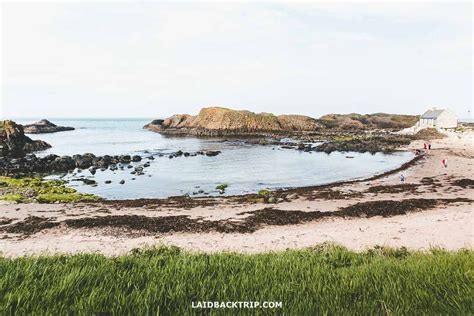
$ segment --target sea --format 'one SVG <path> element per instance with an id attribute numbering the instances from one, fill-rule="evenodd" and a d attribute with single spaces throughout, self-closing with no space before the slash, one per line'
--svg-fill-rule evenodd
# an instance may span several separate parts
<path id="1" fill-rule="evenodd" d="M 98 155 L 140 155 L 145 158 L 140 162 L 132 163 L 133 167 L 149 162 L 150 166 L 144 169 L 145 174 L 140 176 L 130 173 L 133 169 L 97 171 L 94 176 L 87 169 L 79 173 L 57 174 L 47 178 L 60 178 L 68 181 L 68 185 L 81 192 L 94 194 L 109 199 L 163 198 L 182 195 L 199 196 L 214 196 L 222 194 L 215 187 L 221 184 L 227 184 L 224 195 L 234 195 L 258 192 L 263 189 L 276 189 L 317 185 L 346 180 L 358 179 L 385 172 L 398 167 L 413 158 L 413 152 L 396 152 L 391 154 L 350 153 L 334 152 L 330 154 L 313 152 L 303 152 L 292 149 L 285 149 L 278 145 L 253 145 L 234 139 L 183 137 L 169 137 L 142 128 L 153 119 L 146 119 L 50 119 L 57 125 L 75 127 L 74 131 L 29 135 L 32 139 L 41 139 L 51 144 L 53 148 L 36 153 L 41 156 L 49 154 L 68 155 L 91 153 Z M 219 155 L 214 157 L 202 156 L 169 158 L 165 155 L 179 150 L 190 152 L 213 150 L 222 151 Z M 97 181 L 97 186 L 86 185 L 79 181 L 71 181 L 83 176 Z M 39 119 L 23 119 L 16 122 L 23 124 L 35 122 Z M 155 159 L 149 160 L 150 155 Z"/>

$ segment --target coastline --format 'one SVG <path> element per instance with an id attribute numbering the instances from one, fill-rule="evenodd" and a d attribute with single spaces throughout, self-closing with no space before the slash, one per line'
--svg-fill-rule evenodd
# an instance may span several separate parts
<path id="1" fill-rule="evenodd" d="M 451 250 L 474 247 L 474 239 L 472 229 L 474 188 L 470 186 L 463 188 L 452 183 L 464 179 L 472 179 L 474 150 L 471 141 L 473 135 L 467 134 L 465 139 L 456 140 L 456 136 L 433 141 L 433 149 L 425 154 L 417 156 L 399 168 L 364 179 L 359 179 L 316 186 L 275 191 L 276 198 L 282 195 L 297 195 L 278 204 L 264 203 L 253 195 L 199 198 L 187 198 L 179 197 L 162 199 L 111 201 L 65 204 L 18 204 L 2 205 L 3 218 L 15 220 L 0 229 L 0 247 L 4 256 L 18 256 L 28 254 L 98 252 L 108 255 L 121 255 L 137 247 L 156 245 L 175 245 L 193 251 L 213 252 L 230 251 L 249 253 L 284 250 L 288 248 L 303 248 L 326 242 L 335 242 L 357 251 L 378 245 L 424 250 L 434 247 L 441 247 Z M 368 216 L 363 210 L 368 207 L 375 208 L 381 204 L 387 205 L 388 201 L 395 202 L 393 209 L 380 216 Z M 354 205 L 357 211 L 354 216 L 327 216 Z M 415 141 L 403 149 L 412 150 L 421 148 L 422 141 Z M 20 223 L 16 233 L 5 232 L 5 227 Z M 439 161 L 446 156 L 450 162 L 449 168 L 443 169 Z M 141 228 L 133 225 L 132 216 L 139 216 Z M 400 186 L 399 176 L 402 172 L 407 179 L 404 186 Z M 237 232 L 249 228 L 256 229 L 251 232 Z M 418 201 L 416 205 L 408 204 L 410 200 Z M 162 226 L 160 222 L 166 222 L 167 226 Z M 396 214 L 401 208 L 404 213 Z M 443 199 L 449 202 L 438 203 Z"/>

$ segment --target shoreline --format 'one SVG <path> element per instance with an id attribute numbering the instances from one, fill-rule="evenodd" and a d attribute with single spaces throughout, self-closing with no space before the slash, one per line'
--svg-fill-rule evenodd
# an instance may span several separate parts
<path id="1" fill-rule="evenodd" d="M 433 141 L 433 149 L 415 157 L 398 168 L 371 177 L 308 187 L 293 188 L 275 191 L 275 198 L 283 198 L 282 202 L 275 204 L 265 203 L 255 194 L 219 197 L 118 200 L 67 204 L 23 204 L 1 205 L 5 210 L 1 218 L 12 220 L 9 224 L 0 226 L 0 247 L 4 256 L 19 256 L 27 254 L 97 252 L 112 255 L 124 254 L 134 248 L 155 245 L 176 245 L 187 250 L 207 252 L 231 251 L 249 253 L 298 249 L 329 241 L 339 243 L 353 250 L 360 251 L 377 245 L 422 250 L 438 247 L 454 250 L 464 248 L 472 249 L 474 244 L 472 199 L 474 188 L 472 184 L 474 150 L 470 133 L 465 139 L 447 138 Z M 450 167 L 442 170 L 439 162 L 441 157 L 449 157 Z M 404 150 L 414 150 L 421 147 L 422 141 L 414 141 Z M 5 228 L 19 223 L 17 233 L 5 232 Z M 405 184 L 400 184 L 398 177 L 402 170 L 407 180 Z M 368 213 L 368 210 L 384 210 L 389 205 L 387 213 Z M 340 213 L 345 210 L 351 210 L 356 213 Z"/>

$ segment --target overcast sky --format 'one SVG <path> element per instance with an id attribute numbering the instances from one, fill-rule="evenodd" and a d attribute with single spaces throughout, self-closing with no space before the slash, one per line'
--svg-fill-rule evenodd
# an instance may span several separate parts
<path id="1" fill-rule="evenodd" d="M 430 106 L 449 107 L 464 118 L 472 105 L 472 8 L 470 3 L 368 4 L 256 4 L 123 3 L 22 3 L 2 3 L 2 92 L 1 109 L 4 117 L 163 117 L 175 113 L 196 113 L 201 107 L 217 105 L 260 112 L 294 113 L 318 116 L 328 113 L 370 112 L 385 112 L 419 114 Z"/>

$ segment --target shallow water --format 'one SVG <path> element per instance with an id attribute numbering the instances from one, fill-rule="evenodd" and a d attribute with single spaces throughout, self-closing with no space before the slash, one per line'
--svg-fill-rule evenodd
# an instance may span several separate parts
<path id="1" fill-rule="evenodd" d="M 54 147 L 41 153 L 41 155 L 52 153 L 63 155 L 91 152 L 97 155 L 139 154 L 145 157 L 154 154 L 155 160 L 146 159 L 131 165 L 136 166 L 149 161 L 151 166 L 144 169 L 146 175 L 138 176 L 130 174 L 133 169 L 99 171 L 93 176 L 87 169 L 76 175 L 68 174 L 63 179 L 70 180 L 82 176 L 97 180 L 98 186 L 94 187 L 71 180 L 70 185 L 81 192 L 92 193 L 110 199 L 157 198 L 196 193 L 201 190 L 210 195 L 219 195 L 215 188 L 217 184 L 225 183 L 229 185 L 225 193 L 229 195 L 256 192 L 262 189 L 271 189 L 314 185 L 365 177 L 390 170 L 398 167 L 413 157 L 413 153 L 401 152 L 387 155 L 379 153 L 374 155 L 367 153 L 310 153 L 273 146 L 248 145 L 237 141 L 224 141 L 220 139 L 205 139 L 190 137 L 166 137 L 154 132 L 143 130 L 142 126 L 152 119 L 142 120 L 53 120 L 58 125 L 73 126 L 77 130 L 51 134 L 29 135 L 35 139 L 43 139 Z M 202 150 L 221 150 L 221 154 L 215 157 L 202 156 L 170 158 L 155 156 L 159 153 L 170 153 L 179 150 L 192 152 Z M 105 184 L 105 180 L 111 180 L 112 184 Z M 120 180 L 125 180 L 125 184 L 119 184 Z M 349 160 L 346 156 L 355 157 Z"/>

